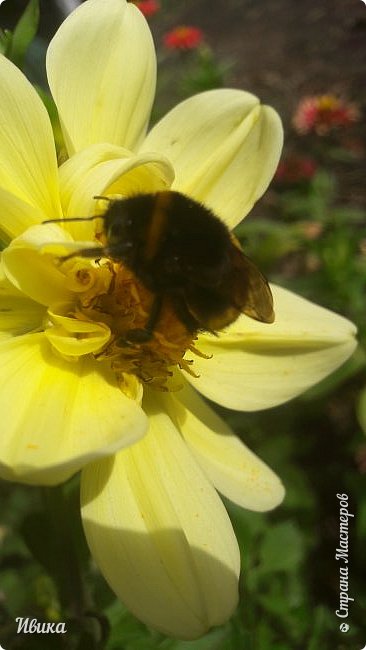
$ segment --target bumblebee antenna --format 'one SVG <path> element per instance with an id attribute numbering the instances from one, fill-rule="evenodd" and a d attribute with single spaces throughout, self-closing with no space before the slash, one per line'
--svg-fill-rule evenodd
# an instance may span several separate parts
<path id="1" fill-rule="evenodd" d="M 46 220 L 42 222 L 42 224 L 55 223 L 77 222 L 90 221 L 97 219 L 103 219 L 105 215 L 94 215 L 90 217 L 74 217 L 54 219 Z M 101 195 L 95 195 L 92 199 L 99 200 L 103 200 L 112 203 L 114 199 Z"/>
<path id="2" fill-rule="evenodd" d="M 46 220 L 42 222 L 42 224 L 55 223 L 59 223 L 76 222 L 91 221 L 97 219 L 103 219 L 105 215 L 93 215 L 95 216 L 87 217 L 77 217 L 61 218 Z"/>

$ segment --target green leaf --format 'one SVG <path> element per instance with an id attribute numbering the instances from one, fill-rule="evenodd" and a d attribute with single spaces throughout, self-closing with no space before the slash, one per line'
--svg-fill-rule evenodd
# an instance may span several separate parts
<path id="1" fill-rule="evenodd" d="M 259 564 L 258 571 L 264 573 L 278 571 L 286 571 L 296 569 L 302 561 L 304 556 L 304 543 L 302 535 L 297 526 L 291 521 L 287 521 L 274 526 L 269 529 L 260 546 L 259 553 Z"/>
<path id="2" fill-rule="evenodd" d="M 364 388 L 360 395 L 360 396 L 357 409 L 357 414 L 360 425 L 365 433 L 366 433 L 366 388 Z"/>
<path id="3" fill-rule="evenodd" d="M 363 549 L 363 541 L 366 537 L 366 498 L 359 497 L 358 512 L 355 524 L 356 526 L 356 530 L 357 538 L 359 542 L 361 548 Z"/>
<path id="4" fill-rule="evenodd" d="M 184 98 L 196 93 L 225 86 L 225 79 L 227 74 L 232 66 L 229 62 L 224 63 L 217 61 L 215 55 L 209 47 L 205 46 L 200 48 L 196 53 L 197 58 L 194 62 L 193 66 L 183 77 L 181 84 L 181 93 Z"/>
<path id="5" fill-rule="evenodd" d="M 312 181 L 312 187 L 315 193 L 320 196 L 325 200 L 329 200 L 333 197 L 335 192 L 336 182 L 334 176 L 328 172 L 324 170 L 319 170 L 315 175 Z"/>
<path id="6" fill-rule="evenodd" d="M 256 596 L 256 600 L 270 617 L 275 616 L 277 620 L 283 624 L 288 615 L 289 605 L 286 598 L 286 593 L 283 582 L 285 582 L 278 577 L 274 577 L 266 582 L 266 590 L 263 589 L 262 591 L 258 588 Z"/>
<path id="7" fill-rule="evenodd" d="M 332 631 L 334 624 L 334 620 L 331 613 L 323 606 L 317 606 L 314 611 L 313 616 L 313 620 L 311 628 L 311 637 L 309 641 L 308 650 L 318 650 L 318 648 L 323 646 L 326 639 L 327 634 Z"/>
<path id="8" fill-rule="evenodd" d="M 235 650 L 238 646 L 231 643 L 230 626 L 224 626 L 214 629 L 202 638 L 192 641 L 170 641 L 164 642 L 159 646 L 159 650 Z"/>
<path id="9" fill-rule="evenodd" d="M 60 154 L 65 148 L 62 132 L 57 109 L 56 105 L 52 97 L 49 92 L 45 91 L 39 84 L 34 84 L 34 87 L 42 100 L 48 113 L 53 129 L 54 137 L 57 153 Z"/>
<path id="10" fill-rule="evenodd" d="M 4 30 L 0 29 L 0 54 L 2 54 L 6 56 L 11 43 L 12 37 L 12 33 L 8 30 Z"/>
<path id="11" fill-rule="evenodd" d="M 26 8 L 16 26 L 13 33 L 8 54 L 8 58 L 20 68 L 23 68 L 24 59 L 26 52 L 34 37 L 37 31 L 39 22 L 39 0 L 30 0 Z"/>
<path id="12" fill-rule="evenodd" d="M 110 627 L 110 632 L 105 650 L 119 650 L 121 647 L 124 650 L 146 650 L 153 650 L 158 647 L 148 628 L 135 618 L 118 600 L 114 600 L 112 604 L 104 610 L 104 614 L 108 619 Z"/>
<path id="13" fill-rule="evenodd" d="M 332 207 L 332 215 L 335 220 L 343 225 L 348 226 L 351 224 L 362 224 L 366 221 L 366 216 L 365 211 L 357 207 L 350 205 L 346 204 L 346 206 L 336 207 Z"/>
<path id="14" fill-rule="evenodd" d="M 273 631 L 271 627 L 267 621 L 259 621 L 256 632 L 256 640 L 258 648 L 261 648 L 261 650 L 271 650 L 273 647 Z"/>
<path id="15" fill-rule="evenodd" d="M 255 546 L 257 537 L 266 530 L 267 522 L 266 514 L 247 511 L 228 500 L 224 500 L 227 509 L 235 531 L 241 554 L 242 567 L 244 571 L 249 570 L 252 562 L 253 553 L 251 551 Z"/>

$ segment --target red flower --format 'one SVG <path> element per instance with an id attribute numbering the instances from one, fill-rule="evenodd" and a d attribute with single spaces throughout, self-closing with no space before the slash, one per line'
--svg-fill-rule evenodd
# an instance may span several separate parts
<path id="1" fill-rule="evenodd" d="M 197 27 L 181 25 L 165 34 L 163 40 L 166 47 L 170 49 L 180 49 L 184 50 L 197 48 L 203 40 L 203 32 Z"/>
<path id="2" fill-rule="evenodd" d="M 301 134 L 305 134 L 312 131 L 320 135 L 324 135 L 335 128 L 344 127 L 359 119 L 359 111 L 356 106 L 331 94 L 326 95 L 304 97 L 299 103 L 293 119 L 294 128 Z"/>
<path id="3" fill-rule="evenodd" d="M 306 157 L 301 157 L 294 155 L 290 155 L 279 163 L 278 167 L 275 174 L 275 179 L 279 182 L 285 184 L 292 184 L 310 180 L 314 175 L 317 168 L 317 164 L 312 158 Z"/>
<path id="4" fill-rule="evenodd" d="M 135 1 L 134 4 L 138 7 L 145 17 L 150 17 L 152 16 L 160 10 L 160 5 L 158 1 L 156 0 L 141 0 L 139 1 Z"/>

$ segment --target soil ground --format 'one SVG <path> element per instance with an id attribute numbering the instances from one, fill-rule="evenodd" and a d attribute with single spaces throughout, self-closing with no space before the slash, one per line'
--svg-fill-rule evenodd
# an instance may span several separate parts
<path id="1" fill-rule="evenodd" d="M 204 31 L 208 43 L 216 54 L 218 61 L 228 61 L 233 63 L 228 80 L 230 85 L 250 91 L 258 95 L 263 103 L 269 103 L 277 109 L 284 121 L 286 136 L 285 142 L 291 145 L 291 116 L 300 98 L 305 95 L 332 92 L 357 103 L 365 116 L 366 106 L 366 0 L 258 0 L 161 0 L 162 9 L 151 21 L 152 30 L 157 43 L 161 42 L 162 34 L 178 24 L 190 24 L 199 26 Z M 346 198 L 352 202 L 366 204 L 366 191 L 363 186 L 366 173 L 365 145 L 366 141 L 366 125 L 364 117 L 352 134 L 361 153 L 352 170 L 340 172 L 349 176 L 341 179 L 341 186 L 347 185 Z M 62 16 L 54 0 L 40 0 L 41 14 L 40 34 L 49 40 L 62 20 Z M 1 27 L 12 27 L 29 0 L 6 0 L 1 8 Z M 172 98 L 175 104 L 174 89 L 172 89 Z"/>
<path id="2" fill-rule="evenodd" d="M 339 170 L 340 194 L 343 200 L 366 205 L 365 177 L 366 173 L 366 124 L 365 120 L 366 100 L 366 0 L 308 0 L 301 2 L 293 0 L 172 0 L 163 6 L 168 10 L 161 12 L 151 25 L 159 39 L 162 33 L 178 23 L 196 25 L 202 28 L 218 59 L 231 61 L 233 65 L 229 81 L 231 85 L 250 91 L 259 96 L 262 102 L 269 104 L 276 108 L 283 120 L 285 128 L 285 143 L 290 146 L 294 135 L 291 126 L 291 117 L 300 98 L 306 95 L 319 94 L 331 92 L 350 101 L 357 103 L 363 116 L 351 133 L 358 150 L 358 158 L 353 165 Z"/>
<path id="3" fill-rule="evenodd" d="M 291 114 L 298 98 L 305 94 L 322 92 L 331 90 L 365 105 L 366 101 L 365 71 L 366 67 L 366 4 L 365 0 L 280 0 L 165 0 L 161 0 L 164 8 L 151 22 L 153 30 L 158 36 L 178 23 L 195 24 L 203 29 L 211 46 L 220 58 L 231 60 L 235 63 L 232 79 L 233 84 L 259 94 L 263 102 L 271 102 L 285 119 Z M 40 33 L 49 39 L 62 20 L 62 16 L 54 0 L 40 0 L 41 14 Z M 9 0 L 1 6 L 1 27 L 12 27 L 29 0 Z"/>
<path id="4" fill-rule="evenodd" d="M 366 69 L 366 6 L 362 0 L 308 0 L 301 2 L 290 0 L 185 0 L 171 3 L 173 9 L 165 15 L 161 13 L 157 22 L 166 29 L 172 13 L 176 22 L 195 24 L 201 27 L 207 35 L 208 41 L 219 57 L 235 61 L 233 80 L 235 86 L 241 87 L 258 94 L 263 102 L 271 102 L 285 119 L 290 116 L 300 96 L 332 91 L 365 105 L 366 99 L 365 73 Z"/>

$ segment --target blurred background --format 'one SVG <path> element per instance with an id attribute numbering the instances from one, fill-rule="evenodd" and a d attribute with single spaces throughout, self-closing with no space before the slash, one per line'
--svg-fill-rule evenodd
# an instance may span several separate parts
<path id="1" fill-rule="evenodd" d="M 249 513 L 226 503 L 242 549 L 243 574 L 240 607 L 230 623 L 197 642 L 175 642 L 147 629 L 122 608 L 90 562 L 79 519 L 77 478 L 65 486 L 66 511 L 56 491 L 0 484 L 0 641 L 7 650 L 77 649 L 136 650 L 238 650 L 360 650 L 366 643 L 365 611 L 366 469 L 366 308 L 366 252 L 365 123 L 366 5 L 360 0 L 309 0 L 296 3 L 291 0 L 147 0 L 137 3 L 150 24 L 157 50 L 159 69 L 157 97 L 152 118 L 154 122 L 180 100 L 202 90 L 224 86 L 246 89 L 277 109 L 285 125 L 285 148 L 272 186 L 236 232 L 246 252 L 271 280 L 352 319 L 358 325 L 360 345 L 353 358 L 330 378 L 289 404 L 260 413 L 236 413 L 215 407 L 245 442 L 280 475 L 288 491 L 284 503 L 271 514 Z M 75 0 L 40 0 L 39 24 L 36 1 L 6 0 L 0 8 L 1 45 L 37 86 L 49 109 L 61 155 L 62 145 L 54 108 L 48 96 L 43 63 L 47 44 L 64 17 L 79 3 Z M 350 595 L 349 632 L 342 634 L 335 611 L 339 604 L 339 563 L 334 559 L 339 537 L 339 493 L 347 493 L 353 518 L 350 527 Z M 14 620 L 21 615 L 69 623 L 67 638 L 15 635 Z M 10 47 L 5 30 L 19 30 L 16 46 Z M 26 29 L 19 22 L 27 7 Z M 67 583 L 75 565 L 73 584 Z"/>

